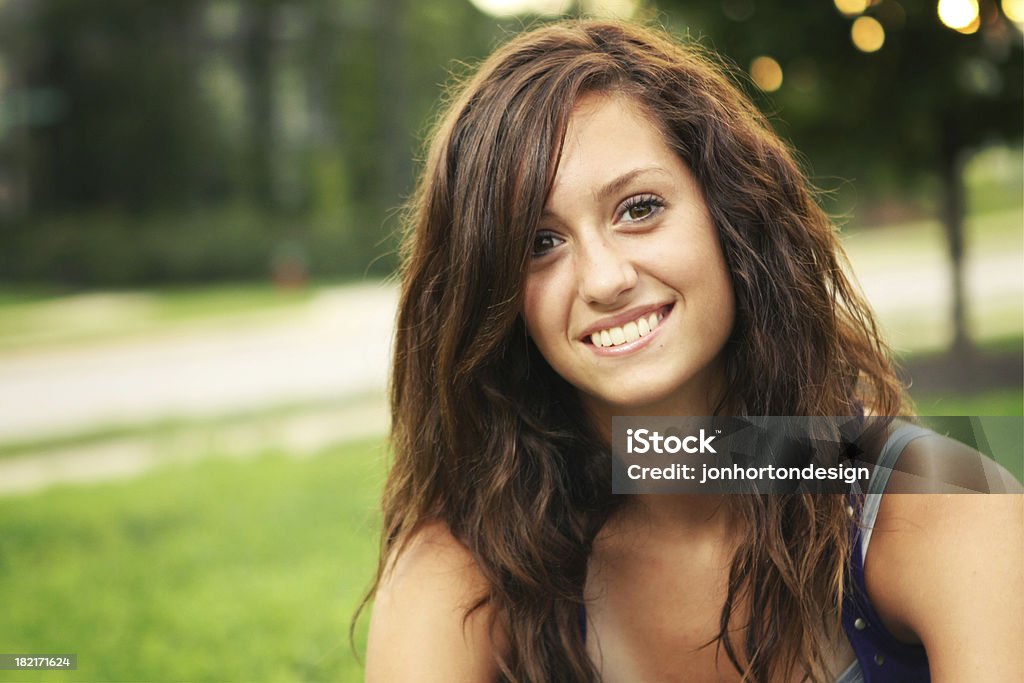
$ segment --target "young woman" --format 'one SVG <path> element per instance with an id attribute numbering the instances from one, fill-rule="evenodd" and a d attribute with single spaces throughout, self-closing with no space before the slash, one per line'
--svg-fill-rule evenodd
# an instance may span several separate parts
<path id="1" fill-rule="evenodd" d="M 367 657 L 368 681 L 915 681 L 1022 680 L 1023 507 L 1018 496 L 841 495 L 611 496 L 609 449 L 612 415 L 899 415 L 907 408 L 869 309 L 842 273 L 836 235 L 787 147 L 709 57 L 654 30 L 614 23 L 572 22 L 544 27 L 516 38 L 495 53 L 457 93 L 437 127 L 409 219 L 392 381 L 393 461 L 384 499 L 384 536 Z M 939 438 L 895 429 L 882 455 L 908 458 Z"/>

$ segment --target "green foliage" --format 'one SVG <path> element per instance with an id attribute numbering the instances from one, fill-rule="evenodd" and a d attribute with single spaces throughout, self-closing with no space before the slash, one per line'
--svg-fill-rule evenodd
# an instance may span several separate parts
<path id="1" fill-rule="evenodd" d="M 419 132 L 437 100 L 449 60 L 483 55 L 500 28 L 463 0 L 418 3 L 318 0 L 186 0 L 169 4 L 160 0 L 55 1 L 42 3 L 0 3 L 0 242 L 0 281 L 47 282 L 87 287 L 261 278 L 283 250 L 296 255 L 316 275 L 355 277 L 393 272 L 397 210 L 410 192 Z"/>
<path id="2" fill-rule="evenodd" d="M 960 395 L 942 395 L 928 394 L 916 397 L 916 405 L 919 414 L 940 416 L 951 415 L 985 416 L 1024 415 L 1024 393 L 1019 389 L 1001 389 L 974 394 Z"/>
<path id="3" fill-rule="evenodd" d="M 996 2 L 981 2 L 983 20 L 979 31 L 967 36 L 941 25 L 933 1 L 913 0 L 873 2 L 862 14 L 884 27 L 885 42 L 877 52 L 861 52 L 850 39 L 855 16 L 843 16 L 832 2 L 795 3 L 788 0 L 738 0 L 701 4 L 672 0 L 660 0 L 659 6 L 670 13 L 670 25 L 707 38 L 707 44 L 730 58 L 745 75 L 756 56 L 771 56 L 782 67 L 783 85 L 775 92 L 763 93 L 750 83 L 747 88 L 783 135 L 810 161 L 811 175 L 832 187 L 834 178 L 854 179 L 864 194 L 900 195 L 915 190 L 929 190 L 951 155 L 960 154 L 997 141 L 1020 141 L 1024 114 L 1024 82 L 1021 32 L 1003 15 Z"/>
<path id="4" fill-rule="evenodd" d="M 180 0 L 55 0 L 0 4 L 0 281 L 101 286 L 261 278 L 281 250 L 301 252 L 312 274 L 345 277 L 390 273 L 396 264 L 397 211 L 410 193 L 422 142 L 450 74 L 464 75 L 499 42 L 532 22 L 529 18 L 494 20 L 463 0 L 417 2 L 357 0 Z M 796 3 L 772 0 L 689 3 L 665 0 L 657 4 L 666 23 L 724 53 L 744 71 L 755 56 L 768 53 L 780 61 L 785 75 L 782 89 L 770 96 L 748 87 L 807 158 L 820 185 L 839 189 L 832 208 L 844 212 L 859 196 L 935 193 L 940 147 L 973 148 L 996 139 L 1019 138 L 1021 113 L 1020 31 L 989 18 L 978 33 L 967 37 L 937 25 L 932 5 L 918 1 L 872 3 L 867 12 L 886 25 L 886 44 L 878 53 L 862 54 L 849 44 L 850 23 L 830 2 Z"/>
<path id="5" fill-rule="evenodd" d="M 217 169 L 226 161 L 226 151 L 215 128 L 206 124 L 211 115 L 197 82 L 196 53 L 188 29 L 201 4 L 196 0 L 169 3 L 158 0 L 106 0 L 102 3 L 82 3 L 75 0 L 57 0 L 37 4 L 23 15 L 33 45 L 23 53 L 10 55 L 26 88 L 53 91 L 62 105 L 50 120 L 30 122 L 30 145 L 24 160 L 31 170 L 30 196 L 33 204 L 64 209 L 100 204 L 140 210 L 180 204 L 214 188 L 225 179 Z"/>
<path id="6" fill-rule="evenodd" d="M 213 457 L 193 466 L 159 471 L 129 483 L 58 489 L 27 497 L 0 500 L 0 595 L 5 596 L 0 639 L 5 652 L 77 652 L 79 671 L 35 673 L 40 681 L 133 681 L 359 681 L 362 672 L 347 643 L 349 619 L 373 576 L 376 552 L 376 505 L 383 472 L 383 449 L 378 443 L 355 443 L 302 462 L 271 453 L 244 463 Z M 0 672 L 0 681 L 25 680 L 23 672 Z M 364 648 L 366 619 L 357 631 L 357 647 Z"/>
<path id="7" fill-rule="evenodd" d="M 312 217 L 304 214 L 271 214 L 242 203 L 180 212 L 165 212 L 136 215 L 121 211 L 80 211 L 31 222 L 9 229 L 0 258 L 0 279 L 9 282 L 48 282 L 71 287 L 99 286 L 122 287 L 133 285 L 271 279 L 280 253 L 297 252 L 310 277 L 322 277 L 382 275 L 393 270 L 396 262 L 394 246 L 380 226 L 362 217 L 355 208 Z"/>

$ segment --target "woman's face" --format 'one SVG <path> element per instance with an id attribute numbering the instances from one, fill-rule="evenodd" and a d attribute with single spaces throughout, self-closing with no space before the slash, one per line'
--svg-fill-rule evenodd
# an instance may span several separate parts
<path id="1" fill-rule="evenodd" d="M 589 94 L 579 100 L 570 118 L 555 181 L 535 237 L 525 289 L 524 318 L 530 336 L 553 369 L 578 389 L 594 417 L 607 418 L 616 414 L 710 414 L 723 386 L 722 351 L 734 321 L 734 296 L 718 237 L 696 178 L 633 101 L 623 95 Z"/>

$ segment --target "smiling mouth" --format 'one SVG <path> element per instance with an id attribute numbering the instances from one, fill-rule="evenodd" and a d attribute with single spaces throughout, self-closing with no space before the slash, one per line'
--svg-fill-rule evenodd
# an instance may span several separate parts
<path id="1" fill-rule="evenodd" d="M 661 323 L 671 310 L 672 305 L 670 304 L 654 312 L 640 317 L 621 326 L 612 327 L 594 332 L 583 340 L 596 347 L 601 348 L 615 347 L 631 343 L 652 333 Z"/>

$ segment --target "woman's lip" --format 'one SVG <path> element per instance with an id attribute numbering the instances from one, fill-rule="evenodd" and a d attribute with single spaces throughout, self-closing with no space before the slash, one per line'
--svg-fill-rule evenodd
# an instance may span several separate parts
<path id="1" fill-rule="evenodd" d="M 659 305 L 636 307 L 616 316 L 602 319 L 585 329 L 583 333 L 579 335 L 579 340 L 588 343 L 592 334 L 615 327 L 619 327 L 655 313 L 667 315 L 673 306 L 673 303 L 663 303 Z"/>
<path id="2" fill-rule="evenodd" d="M 658 325 L 646 335 L 630 342 L 615 346 L 599 347 L 590 342 L 588 337 L 583 343 L 593 352 L 597 355 L 604 356 L 614 356 L 627 354 L 640 349 L 646 346 L 659 334 L 674 308 L 674 305 L 670 305 L 655 310 L 664 311 Z"/>

